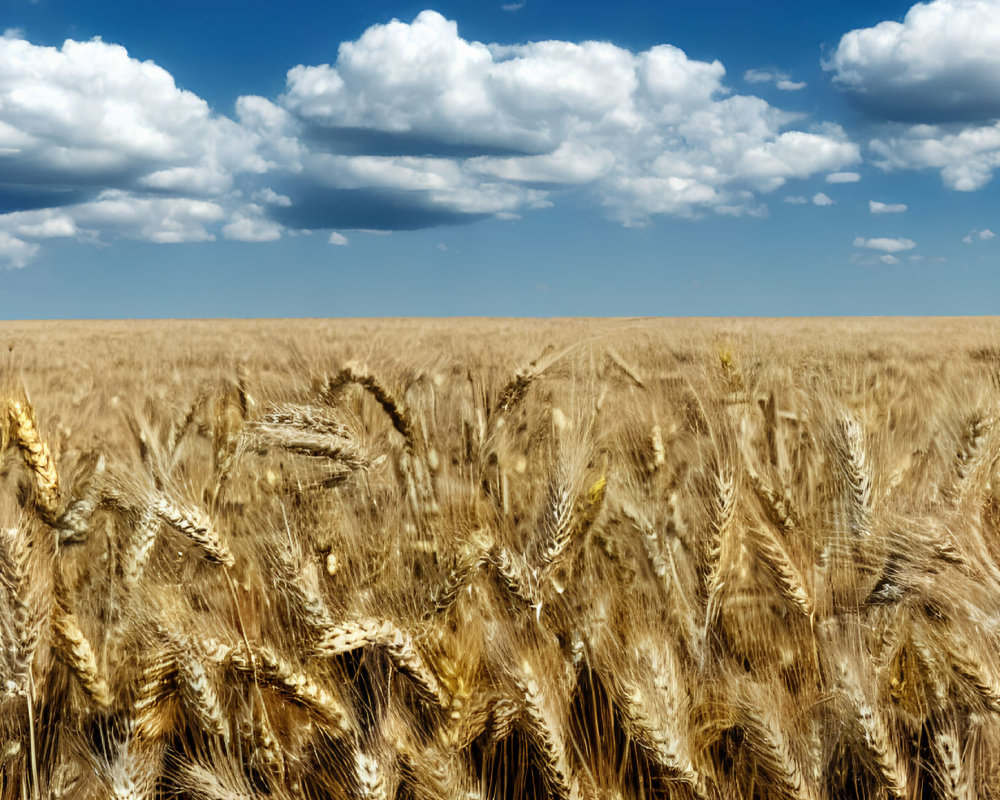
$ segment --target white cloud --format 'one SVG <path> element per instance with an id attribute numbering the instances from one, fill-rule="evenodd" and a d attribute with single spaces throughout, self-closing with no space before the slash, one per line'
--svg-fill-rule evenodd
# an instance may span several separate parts
<path id="1" fill-rule="evenodd" d="M 970 244 L 975 240 L 977 240 L 985 242 L 995 238 L 996 234 L 989 229 L 977 230 L 973 229 L 962 239 L 963 243 Z"/>
<path id="2" fill-rule="evenodd" d="M 743 79 L 745 82 L 755 84 L 769 82 L 776 80 L 775 72 L 771 70 L 761 69 L 749 69 L 744 74 Z"/>
<path id="3" fill-rule="evenodd" d="M 879 261 L 885 264 L 891 265 L 895 265 L 900 263 L 900 259 L 892 255 L 887 253 L 879 257 Z"/>
<path id="4" fill-rule="evenodd" d="M 836 173 L 831 173 L 826 176 L 826 183 L 837 184 L 855 183 L 861 180 L 860 174 L 856 172 L 834 172 Z"/>
<path id="5" fill-rule="evenodd" d="M 515 12 L 520 10 L 526 6 L 526 0 L 522 0 L 519 2 L 506 3 L 501 5 L 502 11 L 511 12 Z"/>
<path id="6" fill-rule="evenodd" d="M 35 209 L 33 222 L 18 221 L 18 211 L 0 216 L 0 229 L 9 237 L 39 240 L 70 236 L 93 241 L 101 236 L 135 238 L 164 243 L 213 239 L 215 234 L 207 227 L 222 219 L 225 211 L 217 201 L 232 189 L 237 176 L 259 174 L 267 165 L 256 151 L 259 137 L 230 119 L 212 113 L 205 101 L 190 92 L 179 89 L 169 73 L 152 62 L 133 59 L 123 47 L 96 39 L 84 42 L 66 40 L 60 48 L 37 46 L 22 38 L 0 37 L 0 181 L 13 208 Z M 1 256 L 20 265 L 37 252 L 36 244 L 26 248 L 5 247 Z"/>
<path id="7" fill-rule="evenodd" d="M 993 170 L 1000 165 L 1000 121 L 989 125 L 960 128 L 924 125 L 912 126 L 893 136 L 871 140 L 870 147 L 877 157 L 875 164 L 884 170 L 933 168 L 940 169 L 943 182 L 949 188 L 959 191 L 976 191 L 992 180 Z"/>
<path id="8" fill-rule="evenodd" d="M 29 211 L 13 212 L 0 215 L 0 229 L 17 236 L 32 239 L 48 239 L 78 236 L 82 233 L 77 226 L 75 220 L 67 213 L 52 209 L 42 209 Z"/>
<path id="9" fill-rule="evenodd" d="M 906 211 L 908 206 L 902 203 L 886 203 L 878 201 L 869 201 L 869 207 L 870 213 L 875 214 L 902 213 Z"/>
<path id="10" fill-rule="evenodd" d="M 844 35 L 825 67 L 834 71 L 834 81 L 850 92 L 872 112 L 889 118 L 920 121 L 985 120 L 1000 116 L 1000 4 L 995 0 L 935 0 L 928 3 L 917 3 L 911 7 L 902 23 L 888 20 L 870 28 L 853 30 Z"/>
<path id="11" fill-rule="evenodd" d="M 26 242 L 0 229 L 0 257 L 8 267 L 21 268 L 25 266 L 36 256 L 39 249 L 39 244 Z"/>
<path id="12" fill-rule="evenodd" d="M 884 21 L 873 27 L 855 30 L 844 35 L 825 67 L 834 71 L 834 80 L 873 116 L 913 124 L 896 126 L 869 143 L 882 169 L 939 169 L 945 186 L 958 191 L 976 191 L 987 184 L 1000 163 L 1000 24 L 1000 0 L 935 0 L 913 5 L 902 22 Z"/>
<path id="13" fill-rule="evenodd" d="M 802 205 L 808 203 L 808 198 L 800 195 L 795 195 L 793 196 L 787 196 L 783 198 L 783 202 L 794 205 Z"/>
<path id="14" fill-rule="evenodd" d="M 835 204 L 834 200 L 824 193 L 821 192 L 814 195 L 811 202 L 816 206 L 827 207 Z"/>
<path id="15" fill-rule="evenodd" d="M 329 244 L 339 246 L 345 246 L 349 244 L 349 241 L 347 237 L 338 232 L 331 232 L 328 241 Z"/>
<path id="16" fill-rule="evenodd" d="M 267 139 L 282 139 L 296 166 L 320 157 L 307 142 L 334 141 L 344 148 L 370 148 L 365 157 L 395 158 L 384 166 L 386 189 L 398 177 L 411 191 L 400 158 L 437 158 L 452 165 L 446 170 L 427 161 L 424 166 L 444 182 L 433 207 L 462 211 L 477 205 L 485 213 L 510 213 L 539 204 L 552 185 L 583 186 L 615 218 L 627 224 L 644 224 L 653 213 L 694 216 L 709 210 L 750 212 L 760 206 L 759 196 L 789 181 L 859 162 L 859 151 L 838 126 L 826 125 L 807 130 L 785 130 L 796 118 L 755 97 L 732 95 L 722 82 L 725 71 L 721 63 L 696 61 L 671 44 L 636 53 L 605 42 L 543 41 L 511 46 L 489 45 L 462 39 L 455 23 L 427 10 L 410 23 L 395 21 L 369 28 L 358 40 L 341 44 L 335 65 L 297 66 L 289 71 L 287 90 L 275 107 L 258 98 L 253 109 L 241 109 L 241 119 L 249 123 L 251 111 L 271 128 Z M 458 210 L 445 186 L 462 187 L 463 207 Z"/>
<path id="17" fill-rule="evenodd" d="M 38 46 L 22 39 L 0 38 L 0 149 L 8 175 L 21 176 L 29 172 L 37 183 L 48 177 L 53 184 L 129 188 L 130 183 L 171 192 L 215 193 L 229 184 L 232 171 L 264 169 L 254 150 L 254 137 L 227 118 L 213 115 L 205 102 L 192 93 L 178 88 L 170 74 L 152 62 L 130 58 L 124 47 L 95 40 L 84 42 L 68 40 L 59 48 Z"/>
<path id="18" fill-rule="evenodd" d="M 807 86 L 807 82 L 796 82 L 791 80 L 789 74 L 778 70 L 766 69 L 749 69 L 744 73 L 743 80 L 748 83 L 754 84 L 767 83 L 773 82 L 780 91 L 799 91 Z"/>
<path id="19" fill-rule="evenodd" d="M 764 196 L 791 181 L 837 171 L 860 161 L 860 150 L 836 124 L 807 123 L 755 96 L 734 94 L 724 83 L 725 69 L 719 61 L 699 61 L 667 43 L 637 53 L 606 42 L 539 41 L 512 45 L 486 44 L 461 38 L 456 23 L 426 10 L 409 23 L 375 25 L 340 46 L 334 63 L 292 68 L 281 97 L 240 96 L 234 120 L 212 112 L 205 100 L 178 87 L 169 72 L 99 39 L 43 48 L 13 34 L 0 39 L 0 178 L 13 196 L 7 207 L 46 211 L 31 222 L 0 215 L 5 261 L 27 263 L 42 240 L 65 235 L 93 241 L 126 237 L 158 242 L 204 241 L 219 237 L 263 242 L 297 230 L 413 229 L 496 216 L 510 219 L 551 205 L 572 189 L 625 225 L 644 225 L 657 213 L 693 218 L 708 213 L 765 216 Z M 786 74 L 773 71 L 769 81 L 790 81 Z"/>
<path id="20" fill-rule="evenodd" d="M 98 241 L 102 232 L 118 237 L 168 244 L 214 240 L 215 234 L 209 229 L 224 218 L 225 210 L 216 203 L 199 199 L 179 198 L 145 197 L 118 190 L 105 190 L 93 200 L 57 209 L 43 209 L 0 214 L 0 237 L 9 245 L 0 248 L 0 256 L 17 266 L 23 266 L 38 253 L 37 243 L 24 243 L 25 239 L 43 240 L 62 237 L 75 237 L 82 241 Z"/>
<path id="21" fill-rule="evenodd" d="M 279 194 L 269 187 L 266 187 L 253 193 L 253 199 L 261 203 L 282 207 L 290 207 L 293 203 L 288 196 Z"/>
<path id="22" fill-rule="evenodd" d="M 864 248 L 876 250 L 888 253 L 893 253 L 910 250 L 916 247 L 916 243 L 912 240 L 905 238 L 874 238 L 866 239 L 862 237 L 856 237 L 853 242 L 853 246 L 857 248 Z"/>
<path id="23" fill-rule="evenodd" d="M 249 204 L 234 214 L 231 221 L 222 228 L 223 236 L 229 240 L 249 242 L 267 242 L 280 240 L 282 233 L 281 226 L 262 216 L 263 209 L 255 204 Z"/>
<path id="24" fill-rule="evenodd" d="M 181 198 L 155 198 L 143 197 L 116 190 L 108 190 L 93 201 L 66 209 L 80 225 L 98 230 L 109 229 L 119 236 L 169 244 L 212 240 L 216 237 L 207 228 L 225 217 L 224 209 L 216 203 L 197 199 Z"/>

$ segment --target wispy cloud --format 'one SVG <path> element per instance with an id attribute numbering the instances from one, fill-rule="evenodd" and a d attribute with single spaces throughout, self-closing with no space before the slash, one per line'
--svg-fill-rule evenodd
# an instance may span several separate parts
<path id="1" fill-rule="evenodd" d="M 886 203 L 878 201 L 869 201 L 869 209 L 871 214 L 881 214 L 902 213 L 906 211 L 908 207 L 905 203 Z"/>
<path id="2" fill-rule="evenodd" d="M 520 10 L 525 7 L 527 3 L 526 0 L 521 0 L 520 2 L 504 3 L 501 7 L 503 11 L 510 12 L 515 12 Z"/>
<path id="3" fill-rule="evenodd" d="M 768 69 L 750 69 L 745 72 L 743 77 L 744 81 L 751 84 L 770 83 L 774 83 L 777 88 L 782 91 L 799 91 L 807 86 L 807 82 L 796 82 L 791 80 L 789 74 L 780 70 Z"/>
<path id="4" fill-rule="evenodd" d="M 853 242 L 853 246 L 857 248 L 865 248 L 889 253 L 893 253 L 910 250 L 916 247 L 916 243 L 912 240 L 907 238 L 892 238 L 880 237 L 867 239 L 863 237 L 856 237 Z"/>
<path id="5" fill-rule="evenodd" d="M 861 175 L 856 172 L 837 172 L 826 175 L 826 183 L 837 184 L 842 184 L 855 183 L 861 181 Z"/>
<path id="6" fill-rule="evenodd" d="M 996 234 L 987 228 L 982 230 L 971 230 L 962 240 L 965 244 L 970 244 L 977 240 L 984 242 L 995 238 Z"/>

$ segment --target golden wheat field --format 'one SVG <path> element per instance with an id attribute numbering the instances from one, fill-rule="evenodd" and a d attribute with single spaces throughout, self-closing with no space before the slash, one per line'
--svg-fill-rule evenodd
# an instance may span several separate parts
<path id="1" fill-rule="evenodd" d="M 872 320 L 430 320 L 0 323 L 0 797 L 230 800 L 352 798 L 423 800 L 547 798 L 701 798 L 705 800 L 832 800 L 842 798 L 1000 798 L 1000 319 Z"/>

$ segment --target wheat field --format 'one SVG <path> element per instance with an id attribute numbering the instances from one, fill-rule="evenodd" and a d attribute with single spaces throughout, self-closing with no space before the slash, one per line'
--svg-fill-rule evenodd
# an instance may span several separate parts
<path id="1" fill-rule="evenodd" d="M 256 799 L 697 798 L 720 800 L 817 800 L 841 798 L 1000 798 L 1000 320 L 428 320 L 0 323 L 0 798 Z"/>

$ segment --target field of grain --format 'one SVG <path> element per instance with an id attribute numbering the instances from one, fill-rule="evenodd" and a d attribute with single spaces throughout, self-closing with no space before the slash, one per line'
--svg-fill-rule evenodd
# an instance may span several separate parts
<path id="1" fill-rule="evenodd" d="M 1000 798 L 1000 320 L 457 320 L 0 323 L 0 798 L 237 799 L 703 798 L 707 800 L 815 800 L 847 798 Z"/>

